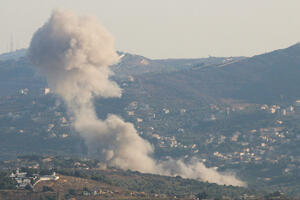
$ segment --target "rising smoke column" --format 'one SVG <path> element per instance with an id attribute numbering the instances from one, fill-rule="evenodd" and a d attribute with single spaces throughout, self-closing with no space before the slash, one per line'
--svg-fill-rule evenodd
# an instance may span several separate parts
<path id="1" fill-rule="evenodd" d="M 229 185 L 245 186 L 245 183 L 237 179 L 232 175 L 221 174 L 214 169 L 206 167 L 196 159 L 192 159 L 187 165 L 183 160 L 176 160 L 170 159 L 162 161 L 157 161 L 152 158 L 154 150 L 150 143 L 140 137 L 132 124 L 123 121 L 123 119 L 115 115 L 110 115 L 104 120 L 100 120 L 96 114 L 93 102 L 94 97 L 97 96 L 104 98 L 115 97 L 121 97 L 122 91 L 116 82 L 109 79 L 113 74 L 109 67 L 117 63 L 119 59 L 114 48 L 114 40 L 110 33 L 98 22 L 96 18 L 89 16 L 77 16 L 72 12 L 64 10 L 54 10 L 51 17 L 41 28 L 37 30 L 32 39 L 29 50 L 29 56 L 32 62 L 38 69 L 41 74 L 45 75 L 50 86 L 66 103 L 69 113 L 74 119 L 73 126 L 81 135 L 85 140 L 90 155 L 98 157 L 105 164 L 125 169 L 137 170 L 143 172 L 154 173 L 168 175 L 179 175 L 183 177 L 199 179 L 210 182 Z"/>

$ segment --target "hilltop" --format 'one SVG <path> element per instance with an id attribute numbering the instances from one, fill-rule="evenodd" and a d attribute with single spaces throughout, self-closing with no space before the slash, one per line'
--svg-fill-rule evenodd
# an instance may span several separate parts
<path id="1" fill-rule="evenodd" d="M 146 74 L 140 76 L 137 80 L 148 94 L 154 96 L 153 98 L 160 96 L 167 96 L 171 99 L 180 99 L 190 101 L 196 100 L 211 99 L 221 100 L 222 99 L 230 99 L 247 102 L 260 103 L 269 103 L 292 102 L 300 98 L 300 94 L 297 87 L 300 83 L 299 75 L 300 73 L 300 45 L 299 43 L 286 49 L 277 50 L 272 52 L 223 64 L 223 63 L 208 67 L 194 67 L 175 72 L 165 73 L 152 75 Z"/>

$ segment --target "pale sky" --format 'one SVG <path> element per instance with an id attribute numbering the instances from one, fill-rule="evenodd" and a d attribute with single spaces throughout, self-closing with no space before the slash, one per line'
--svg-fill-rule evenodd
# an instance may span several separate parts
<path id="1" fill-rule="evenodd" d="M 183 58 L 217 56 L 250 56 L 281 48 L 287 47 L 300 41 L 300 0 L 0 0 L 0 53 L 9 51 L 12 36 L 15 48 L 28 48 L 32 35 L 50 16 L 54 8 L 68 8 L 79 14 L 88 14 L 97 16 L 114 36 L 116 41 L 116 49 L 153 58 Z"/>

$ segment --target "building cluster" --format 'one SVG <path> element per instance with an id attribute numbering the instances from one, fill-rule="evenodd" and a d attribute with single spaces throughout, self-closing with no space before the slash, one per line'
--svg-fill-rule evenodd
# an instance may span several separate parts
<path id="1" fill-rule="evenodd" d="M 34 174 L 30 175 L 26 172 L 21 172 L 19 168 L 16 171 L 11 173 L 10 178 L 14 179 L 16 182 L 16 188 L 20 189 L 24 189 L 27 187 L 33 188 L 34 185 L 41 181 L 55 181 L 59 179 L 59 175 L 58 177 L 54 171 L 52 175 L 45 175 L 41 176 L 38 174 Z"/>
<path id="2" fill-rule="evenodd" d="M 272 114 L 280 113 L 281 114 L 284 116 L 292 114 L 295 112 L 295 107 L 291 105 L 287 107 L 283 108 L 282 108 L 278 105 L 270 105 L 270 106 L 265 104 L 261 106 L 260 109 L 268 112 Z M 294 103 L 297 104 L 297 103 L 298 102 Z"/>
<path id="3" fill-rule="evenodd" d="M 157 143 L 160 148 L 183 148 L 185 149 L 189 147 L 185 145 L 184 145 L 181 143 L 177 141 L 175 136 L 161 136 L 155 133 L 151 134 L 153 133 L 148 132 L 147 135 L 157 140 Z"/>

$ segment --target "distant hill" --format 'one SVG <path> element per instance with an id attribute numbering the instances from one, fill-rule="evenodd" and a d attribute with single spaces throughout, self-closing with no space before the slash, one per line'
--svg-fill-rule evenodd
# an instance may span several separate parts
<path id="1" fill-rule="evenodd" d="M 40 88 L 45 87 L 46 83 L 45 79 L 37 75 L 36 71 L 31 65 L 26 56 L 25 55 L 16 59 L 13 57 L 9 56 L 10 59 L 6 59 L 2 60 L 0 58 L 0 96 L 7 96 L 18 93 L 21 89 L 27 88 L 33 91 L 39 90 Z M 4 55 L 0 55 L 1 58 Z"/>
<path id="2" fill-rule="evenodd" d="M 164 73 L 189 69 L 196 67 L 200 68 L 228 63 L 234 62 L 234 61 L 243 59 L 245 57 L 210 57 L 206 58 L 184 59 L 159 59 L 155 60 L 147 58 L 142 56 L 125 53 L 119 52 L 121 59 L 117 65 L 113 66 L 113 70 L 117 77 L 125 77 L 138 75 L 148 73 L 153 73 L 157 74 L 160 73 Z"/>
<path id="3" fill-rule="evenodd" d="M 171 99 L 174 98 L 191 99 L 200 99 L 204 97 L 214 99 L 232 99 L 258 103 L 290 102 L 300 98 L 300 93 L 298 86 L 300 83 L 300 43 L 285 49 L 277 50 L 272 52 L 223 64 L 218 64 L 214 66 L 206 67 L 195 67 L 184 70 L 174 72 L 151 75 L 145 74 L 140 76 L 138 80 L 143 86 L 146 93 L 150 93 L 154 96 L 160 96 L 163 94 Z"/>
<path id="4" fill-rule="evenodd" d="M 116 79 L 121 79 L 130 80 L 135 77 L 145 92 L 154 95 L 153 98 L 167 94 L 169 98 L 173 97 L 185 99 L 232 99 L 252 102 L 257 103 L 269 103 L 276 102 L 293 101 L 300 98 L 300 93 L 298 89 L 300 82 L 300 45 L 299 43 L 288 48 L 279 50 L 249 58 L 240 57 L 230 58 L 220 58 L 214 57 L 194 59 L 170 59 L 152 60 L 142 56 L 119 52 L 121 59 L 119 63 L 113 67 Z M 27 88 L 35 90 L 47 86 L 46 81 L 42 78 L 38 76 L 35 70 L 31 65 L 26 56 L 26 50 L 20 50 L 15 52 L 0 55 L 0 96 L 15 93 L 20 89 Z"/>
<path id="5" fill-rule="evenodd" d="M 137 75 L 152 73 L 156 74 L 165 73 L 190 69 L 194 67 L 201 67 L 199 68 L 233 62 L 237 60 L 243 59 L 243 57 L 220 58 L 214 57 L 195 59 L 170 59 L 152 60 L 142 56 L 130 54 L 128 53 L 118 52 L 120 56 L 120 62 L 112 67 L 112 69 L 115 73 L 115 78 L 118 79 L 127 80 Z M 26 53 L 26 49 L 22 49 L 11 53 L 0 54 L 0 96 L 7 96 L 16 93 L 20 90 L 25 88 L 36 91 L 48 85 L 47 84 L 44 78 L 39 75 L 28 59 Z"/>
<path id="6" fill-rule="evenodd" d="M 5 53 L 4 53 L 0 55 L 0 61 L 9 60 L 17 60 L 22 57 L 26 56 L 26 49 L 20 49 L 13 52 Z"/>

